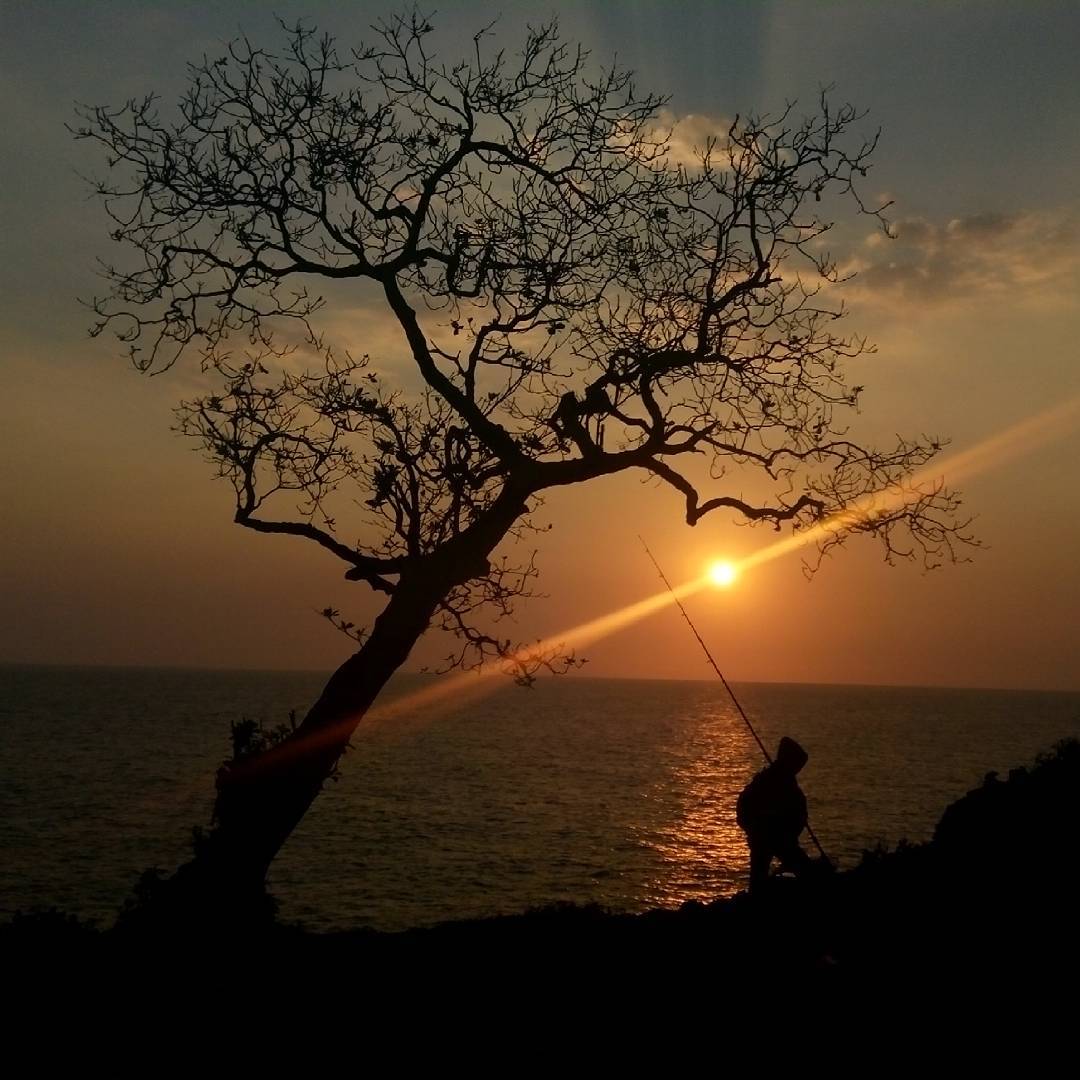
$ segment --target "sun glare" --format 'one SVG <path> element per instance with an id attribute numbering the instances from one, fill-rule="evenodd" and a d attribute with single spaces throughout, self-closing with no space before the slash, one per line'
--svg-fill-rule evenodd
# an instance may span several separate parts
<path id="1" fill-rule="evenodd" d="M 725 588 L 731 586 L 737 578 L 737 570 L 732 563 L 724 561 L 718 561 L 711 564 L 708 571 L 709 579 L 715 586 Z"/>
<path id="2" fill-rule="evenodd" d="M 731 588 L 742 572 L 771 561 L 821 539 L 851 523 L 864 519 L 869 511 L 884 505 L 901 505 L 919 491 L 919 485 L 933 482 L 943 475 L 950 481 L 976 474 L 998 462 L 1008 460 L 1074 428 L 1080 417 L 1080 395 L 915 474 L 905 488 L 886 490 L 864 497 L 814 526 L 740 559 L 738 563 L 720 560 L 711 563 L 701 576 L 671 587 L 664 577 L 665 589 L 610 613 L 567 628 L 540 641 L 528 651 L 543 652 L 551 648 L 581 649 L 711 585 L 720 588 Z M 479 672 L 472 671 L 433 681 L 422 689 L 374 706 L 368 719 L 403 722 L 417 716 L 420 708 L 445 700 L 460 705 L 463 695 L 479 694 L 503 684 L 502 665 L 492 663 Z M 332 739 L 334 732 L 328 729 L 318 737 Z"/>

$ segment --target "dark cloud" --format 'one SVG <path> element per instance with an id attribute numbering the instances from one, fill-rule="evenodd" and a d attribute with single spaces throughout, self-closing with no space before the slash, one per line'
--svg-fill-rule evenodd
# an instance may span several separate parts
<path id="1" fill-rule="evenodd" d="M 1080 261 L 1077 224 L 1072 214 L 1039 212 L 1009 214 L 986 212 L 940 222 L 916 217 L 897 220 L 891 227 L 891 238 L 879 233 L 871 235 L 845 269 L 857 275 L 851 287 L 866 299 L 892 304 L 912 303 L 936 304 L 1001 295 L 1016 297 L 1075 295 L 1075 277 Z"/>

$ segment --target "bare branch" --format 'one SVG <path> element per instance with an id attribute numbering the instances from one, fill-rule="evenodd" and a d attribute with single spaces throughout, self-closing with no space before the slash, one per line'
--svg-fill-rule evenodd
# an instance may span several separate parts
<path id="1" fill-rule="evenodd" d="M 544 491 L 636 468 L 675 490 L 690 526 L 716 511 L 776 528 L 821 528 L 823 553 L 857 533 L 877 536 L 887 558 L 921 555 L 925 564 L 960 556 L 971 540 L 953 493 L 913 492 L 857 516 L 849 511 L 881 492 L 896 492 L 941 448 L 938 439 L 900 440 L 890 449 L 861 445 L 846 426 L 862 392 L 845 371 L 873 346 L 841 332 L 840 276 L 825 244 L 838 214 L 884 215 L 860 193 L 878 139 L 855 108 L 822 98 L 806 118 L 791 104 L 773 115 L 739 117 L 698 148 L 696 162 L 675 161 L 658 96 L 638 94 L 629 72 L 600 66 L 548 24 L 529 31 L 517 54 L 495 47 L 490 27 L 476 35 L 471 56 L 449 64 L 435 55 L 430 21 L 415 12 L 378 22 L 372 42 L 347 55 L 303 24 L 288 29 L 277 52 L 241 40 L 191 66 L 188 89 L 172 113 L 151 96 L 114 108 L 83 108 L 77 135 L 105 149 L 110 177 L 97 185 L 126 261 L 103 267 L 109 295 L 92 301 L 95 333 L 113 330 L 141 371 L 160 372 L 190 353 L 215 386 L 179 407 L 179 424 L 236 490 L 236 522 L 252 530 L 307 539 L 347 563 L 346 575 L 392 597 L 420 595 L 463 645 L 455 664 L 494 659 L 527 673 L 566 662 L 531 658 L 488 626 L 529 590 L 534 567 L 509 568 L 495 552 L 506 536 L 520 533 Z M 411 371 L 328 344 L 317 325 L 328 302 L 353 294 L 399 333 Z M 755 474 L 760 496 L 749 502 L 726 487 L 731 470 Z"/>

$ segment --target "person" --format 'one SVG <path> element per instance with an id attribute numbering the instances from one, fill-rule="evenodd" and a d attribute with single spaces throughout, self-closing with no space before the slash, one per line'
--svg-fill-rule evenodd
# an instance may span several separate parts
<path id="1" fill-rule="evenodd" d="M 813 860 L 799 845 L 799 836 L 808 824 L 807 804 L 796 778 L 808 759 L 808 753 L 794 740 L 785 736 L 780 741 L 775 758 L 767 767 L 757 773 L 739 795 L 736 806 L 736 820 L 746 834 L 750 852 L 750 893 L 759 892 L 767 880 L 772 859 L 776 857 L 785 870 L 801 875 L 813 867 Z"/>

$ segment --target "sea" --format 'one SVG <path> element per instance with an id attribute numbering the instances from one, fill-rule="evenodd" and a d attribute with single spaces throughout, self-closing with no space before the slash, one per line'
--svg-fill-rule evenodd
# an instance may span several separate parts
<path id="1" fill-rule="evenodd" d="M 319 931 L 366 927 L 396 930 L 456 919 L 513 913 L 564 901 L 632 912 L 732 895 L 746 884 L 747 850 L 733 813 L 737 794 L 763 762 L 760 749 L 719 682 L 550 677 L 525 690 L 503 679 L 400 675 L 386 692 L 387 706 L 359 727 L 340 768 L 272 866 L 270 882 L 282 919 Z M 192 827 L 209 824 L 215 770 L 228 754 L 230 723 L 249 718 L 272 727 L 304 713 L 326 678 L 316 673 L 0 666 L 0 920 L 15 912 L 55 907 L 108 927 L 144 869 L 172 870 L 189 855 Z M 810 761 L 800 776 L 816 836 L 840 867 L 853 866 L 867 849 L 929 839 L 944 807 L 996 771 L 1004 774 L 1068 737 L 1080 737 L 1080 693 L 831 685 L 737 684 L 732 688 L 767 747 L 789 734 L 807 749 Z"/>

